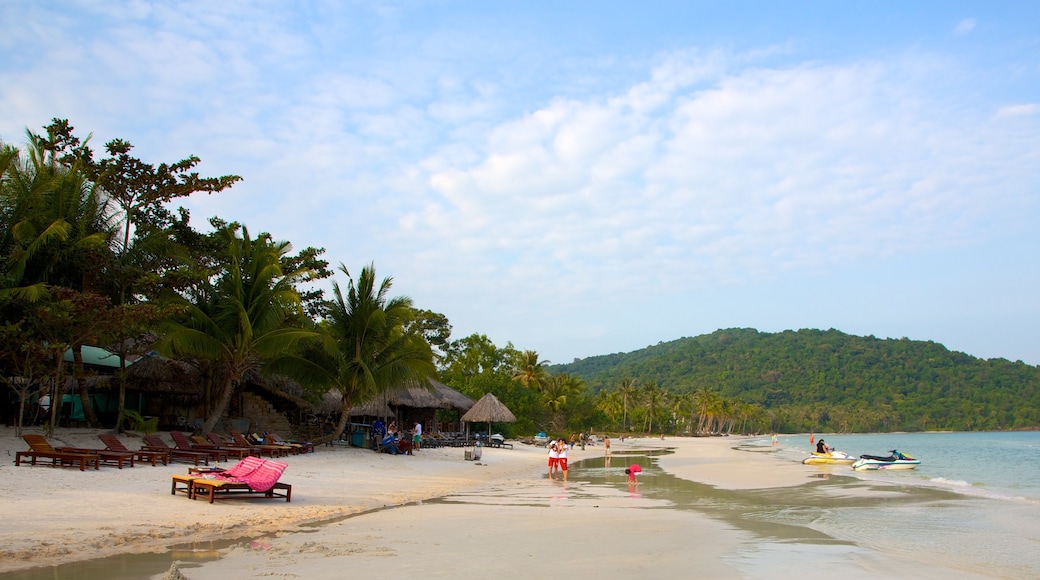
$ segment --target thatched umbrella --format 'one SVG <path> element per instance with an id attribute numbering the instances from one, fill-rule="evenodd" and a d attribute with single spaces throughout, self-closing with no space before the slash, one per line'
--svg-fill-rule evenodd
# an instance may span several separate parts
<path id="1" fill-rule="evenodd" d="M 493 394 L 489 392 L 479 400 L 459 419 L 464 422 L 488 422 L 488 441 L 490 442 L 492 422 L 515 422 L 517 417 L 502 403 Z"/>

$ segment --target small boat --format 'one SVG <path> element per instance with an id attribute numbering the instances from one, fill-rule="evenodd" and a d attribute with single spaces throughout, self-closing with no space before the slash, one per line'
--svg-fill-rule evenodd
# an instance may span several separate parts
<path id="1" fill-rule="evenodd" d="M 863 455 L 851 465 L 852 469 L 857 470 L 902 470 L 915 469 L 921 462 L 919 460 L 904 454 L 896 450 L 891 450 L 889 456 L 883 456 Z"/>
<path id="2" fill-rule="evenodd" d="M 811 456 L 803 460 L 802 463 L 808 465 L 832 465 L 836 464 L 845 465 L 853 464 L 858 458 L 841 451 L 832 450 L 831 452 L 825 453 L 813 452 Z"/>

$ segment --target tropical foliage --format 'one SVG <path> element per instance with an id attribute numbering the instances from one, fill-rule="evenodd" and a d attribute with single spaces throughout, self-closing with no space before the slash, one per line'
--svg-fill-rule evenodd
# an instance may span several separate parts
<path id="1" fill-rule="evenodd" d="M 652 420 L 667 431 L 714 432 L 735 430 L 764 432 L 936 430 L 990 430 L 1036 428 L 1040 423 L 1040 369 L 1020 362 L 978 359 L 931 342 L 853 336 L 834 330 L 801 330 L 769 334 L 750 329 L 729 329 L 702 336 L 680 339 L 629 353 L 597 356 L 550 368 L 554 372 L 567 372 L 584 378 L 609 417 L 616 417 L 621 398 L 632 398 L 632 379 L 641 384 L 658 383 L 665 399 L 686 399 L 664 415 L 652 407 L 646 391 L 637 398 L 634 414 L 646 426 Z"/>

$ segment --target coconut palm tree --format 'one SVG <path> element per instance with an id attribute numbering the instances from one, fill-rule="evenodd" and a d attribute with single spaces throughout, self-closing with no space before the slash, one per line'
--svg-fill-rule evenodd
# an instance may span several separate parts
<path id="1" fill-rule="evenodd" d="M 553 429 L 558 431 L 565 426 L 564 410 L 569 398 L 572 398 L 581 392 L 584 387 L 584 382 L 578 377 L 566 374 L 550 375 L 541 380 L 541 388 L 540 392 L 542 404 L 550 414 L 550 423 Z"/>
<path id="2" fill-rule="evenodd" d="M 112 262 L 112 242 L 117 226 L 109 199 L 89 180 L 81 163 L 64 164 L 48 138 L 29 132 L 25 159 L 8 148 L 0 156 L 3 173 L 0 177 L 0 204 L 3 208 L 4 225 L 0 232 L 0 254 L 4 259 L 3 274 L 0 278 L 0 296 L 13 299 L 8 305 L 16 309 L 50 298 L 53 288 L 66 288 L 73 292 L 94 295 Z M 74 376 L 78 380 L 85 416 L 91 426 L 98 423 L 87 393 L 81 347 L 85 341 L 96 342 L 100 337 L 96 331 L 100 324 L 89 324 L 58 338 L 62 342 L 47 341 L 63 355 L 66 348 L 71 348 L 74 356 Z M 53 406 L 52 427 L 58 406 Z"/>
<path id="3" fill-rule="evenodd" d="M 522 352 L 518 355 L 516 372 L 515 370 L 513 378 L 522 383 L 526 388 L 541 391 L 548 377 L 547 371 L 545 367 L 546 361 L 540 360 L 537 352 L 532 350 L 527 350 Z"/>
<path id="4" fill-rule="evenodd" d="M 363 403 L 380 394 L 411 382 L 426 386 L 428 378 L 436 377 L 432 348 L 419 331 L 406 329 L 415 327 L 409 324 L 415 312 L 411 299 L 405 296 L 387 297 L 392 285 L 392 278 L 386 277 L 377 285 L 374 264 L 362 268 L 356 281 L 342 264 L 340 270 L 349 278 L 346 296 L 337 283 L 333 286 L 333 299 L 329 305 L 324 328 L 335 345 L 335 351 L 327 368 L 330 380 L 342 396 L 342 412 L 335 434 L 337 438 L 345 428 L 349 409 L 356 404 Z"/>
<path id="5" fill-rule="evenodd" d="M 622 408 L 623 416 L 622 429 L 627 431 L 627 424 L 628 410 L 634 401 L 637 394 L 636 389 L 636 379 L 629 377 L 623 377 L 619 383 L 616 390 L 622 401 Z"/>
<path id="6" fill-rule="evenodd" d="M 645 417 L 647 421 L 647 433 L 652 432 L 654 420 L 659 416 L 663 409 L 667 407 L 667 394 L 660 389 L 656 381 L 651 381 L 644 384 L 641 397 L 646 414 Z"/>
<path id="7" fill-rule="evenodd" d="M 224 243 L 227 255 L 226 270 L 197 302 L 184 304 L 186 315 L 182 320 L 172 323 L 158 345 L 163 353 L 189 356 L 215 363 L 220 369 L 220 382 L 207 417 L 201 428 L 203 432 L 211 431 L 225 413 L 234 392 L 246 372 L 253 370 L 279 372 L 305 381 L 319 371 L 313 363 L 297 354 L 296 347 L 303 341 L 321 338 L 320 332 L 288 324 L 300 311 L 300 299 L 294 284 L 307 278 L 308 270 L 282 272 L 281 259 L 291 248 L 288 242 L 274 242 L 267 233 L 251 238 L 247 229 L 234 224 L 215 233 Z"/>

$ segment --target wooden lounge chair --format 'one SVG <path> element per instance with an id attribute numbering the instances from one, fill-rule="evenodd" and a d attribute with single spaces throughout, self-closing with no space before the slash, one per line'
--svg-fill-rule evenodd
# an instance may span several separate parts
<path id="1" fill-rule="evenodd" d="M 124 464 L 129 464 L 129 468 L 134 466 L 134 454 L 130 452 L 113 451 L 106 449 L 83 448 L 77 447 L 60 447 L 56 450 L 63 452 L 93 454 L 97 455 L 100 463 L 114 465 L 121 469 L 123 468 Z"/>
<path id="2" fill-rule="evenodd" d="M 145 435 L 143 449 L 149 451 L 159 451 L 168 453 L 171 460 L 175 460 L 179 459 L 192 462 L 196 467 L 201 460 L 208 466 L 210 455 L 202 452 L 182 450 L 171 447 L 158 435 Z"/>
<path id="3" fill-rule="evenodd" d="M 160 451 L 150 451 L 143 449 L 134 451 L 126 447 L 118 437 L 113 434 L 99 434 L 98 437 L 105 445 L 107 450 L 132 454 L 136 461 L 145 461 L 150 462 L 152 466 L 157 466 L 157 461 L 161 461 L 163 465 L 167 465 L 169 461 L 169 453 Z"/>
<path id="4" fill-rule="evenodd" d="M 225 453 L 228 459 L 235 458 L 240 460 L 247 456 L 252 455 L 251 450 L 236 447 L 232 448 L 216 444 L 201 435 L 192 435 L 190 438 L 193 448 L 201 449 L 213 449 L 221 451 Z"/>
<path id="5" fill-rule="evenodd" d="M 261 457 L 261 450 L 250 446 L 247 447 L 238 445 L 231 441 L 225 439 L 217 433 L 211 432 L 206 434 L 206 439 L 212 444 L 220 448 L 229 451 L 229 456 L 234 453 L 240 459 L 246 456 L 250 456 Z"/>
<path id="6" fill-rule="evenodd" d="M 189 495 L 192 499 L 196 499 L 201 495 L 211 503 L 218 499 L 257 498 L 285 498 L 287 502 L 291 501 L 291 485 L 278 481 L 287 467 L 285 463 L 251 457 L 247 457 L 234 467 L 209 477 L 198 478 L 191 481 Z"/>
<path id="7" fill-rule="evenodd" d="M 290 453 L 290 448 L 286 446 L 259 444 L 253 444 L 238 431 L 231 430 L 230 433 L 236 446 L 247 446 L 261 450 L 261 454 L 266 454 L 272 457 L 281 457 L 286 456 Z"/>
<path id="8" fill-rule="evenodd" d="M 313 453 L 315 450 L 313 443 L 309 442 L 294 441 L 280 437 L 279 434 L 269 433 L 266 440 L 267 444 L 285 445 L 292 448 L 294 454 L 307 453 Z"/>
<path id="9" fill-rule="evenodd" d="M 30 465 L 36 465 L 37 459 L 52 459 L 52 466 L 65 466 L 74 467 L 78 466 L 81 471 L 85 470 L 87 466 L 93 465 L 95 470 L 99 469 L 99 456 L 95 453 L 81 453 L 61 451 L 53 447 L 42 435 L 26 434 L 21 437 L 30 446 L 30 450 L 16 452 L 15 465 L 19 466 L 23 459 L 30 459 Z"/>
<path id="10" fill-rule="evenodd" d="M 226 461 L 228 457 L 227 452 L 219 449 L 212 445 L 199 446 L 193 444 L 188 435 L 179 431 L 171 431 L 171 437 L 174 441 L 176 449 L 207 453 L 215 462 Z"/>

